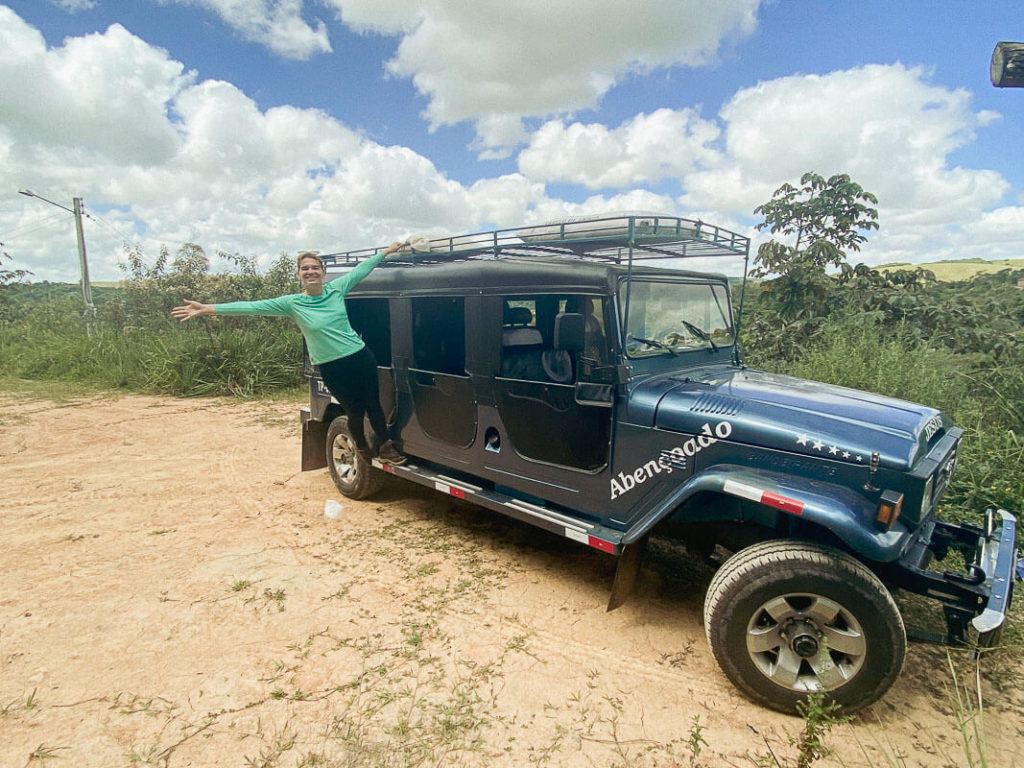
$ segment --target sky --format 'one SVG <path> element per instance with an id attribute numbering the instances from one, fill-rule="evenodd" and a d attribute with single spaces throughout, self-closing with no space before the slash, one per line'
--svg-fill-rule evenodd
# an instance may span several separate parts
<path id="1" fill-rule="evenodd" d="M 655 212 L 703 220 L 763 241 L 754 210 L 785 182 L 796 183 L 803 173 L 845 174 L 878 197 L 879 228 L 850 262 L 881 263 L 1024 257 L 1024 89 L 993 88 L 988 65 L 997 41 L 1024 41 L 1024 5 L 1011 0 L 514 0 L 0 0 L 0 269 L 29 269 L 32 281 L 80 279 L 74 225 L 72 198 L 81 198 L 91 279 L 120 280 L 127 247 L 138 249 L 147 263 L 186 244 L 254 258 L 261 266 L 305 248 L 327 252 L 383 245 L 413 234 L 456 234 L 533 224 L 588 214 Z"/>

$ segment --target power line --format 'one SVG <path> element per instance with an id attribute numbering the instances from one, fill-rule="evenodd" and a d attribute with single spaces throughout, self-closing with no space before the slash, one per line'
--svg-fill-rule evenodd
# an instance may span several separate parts
<path id="1" fill-rule="evenodd" d="M 122 240 L 125 245 L 129 244 L 140 243 L 138 238 L 126 236 L 122 231 L 99 215 L 86 212 L 82 215 L 96 223 L 107 228 L 115 234 Z"/>
<path id="2" fill-rule="evenodd" d="M 0 233 L 0 236 L 8 239 L 25 235 L 43 228 L 45 224 L 60 218 L 63 218 L 63 214 L 54 213 L 18 226 L 11 230 Z"/>

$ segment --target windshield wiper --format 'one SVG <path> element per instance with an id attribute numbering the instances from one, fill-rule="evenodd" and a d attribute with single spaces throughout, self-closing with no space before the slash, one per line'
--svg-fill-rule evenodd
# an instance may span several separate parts
<path id="1" fill-rule="evenodd" d="M 654 340 L 630 335 L 626 337 L 631 340 L 640 342 L 649 346 L 657 348 L 668 352 L 670 356 L 674 357 L 678 355 L 671 347 L 661 342 Z"/>
<path id="2" fill-rule="evenodd" d="M 700 339 L 708 342 L 713 352 L 718 352 L 718 347 L 707 332 L 684 319 L 681 321 L 684 326 Z"/>

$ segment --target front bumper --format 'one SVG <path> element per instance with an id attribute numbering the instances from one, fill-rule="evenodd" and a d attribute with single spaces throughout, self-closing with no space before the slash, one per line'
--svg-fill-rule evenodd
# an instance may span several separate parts
<path id="1" fill-rule="evenodd" d="M 908 627 L 908 637 L 920 641 L 989 647 L 998 643 L 1012 599 L 1017 558 L 1016 539 L 1016 518 L 1007 511 L 990 509 L 985 512 L 983 526 L 967 523 L 955 524 L 931 520 L 917 532 L 908 548 L 896 562 L 881 565 L 876 572 L 891 586 L 936 600 L 942 603 L 947 632 L 943 635 Z M 939 571 L 930 567 L 937 561 L 942 562 L 950 552 L 958 553 L 965 567 L 965 571 L 953 570 Z"/>
<path id="2" fill-rule="evenodd" d="M 986 511 L 985 532 L 978 559 L 978 565 L 985 574 L 985 584 L 989 590 L 988 600 L 982 613 L 972 619 L 972 625 L 979 634 L 978 646 L 989 647 L 998 642 L 1012 599 L 1017 559 L 1016 540 L 1016 518 L 1003 509 L 994 511 L 990 509 Z M 996 528 L 996 515 L 999 515 L 999 524 Z"/>

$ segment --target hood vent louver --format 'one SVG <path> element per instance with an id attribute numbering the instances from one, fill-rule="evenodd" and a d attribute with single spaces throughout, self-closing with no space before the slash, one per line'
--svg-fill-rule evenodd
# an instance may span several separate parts
<path id="1" fill-rule="evenodd" d="M 744 401 L 731 396 L 714 393 L 709 393 L 698 396 L 689 410 L 695 413 L 729 416 L 737 414 L 741 409 Z"/>

